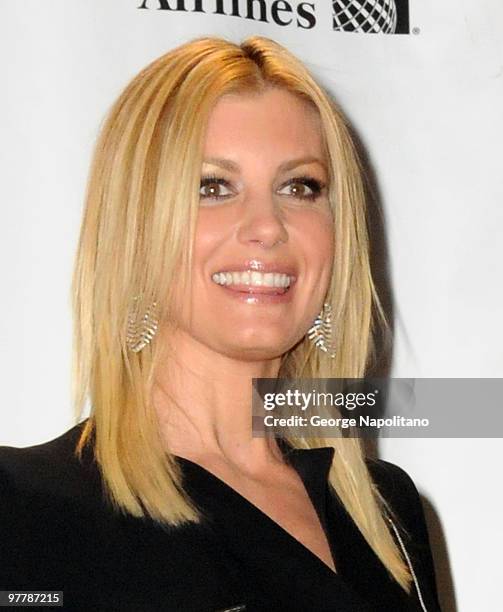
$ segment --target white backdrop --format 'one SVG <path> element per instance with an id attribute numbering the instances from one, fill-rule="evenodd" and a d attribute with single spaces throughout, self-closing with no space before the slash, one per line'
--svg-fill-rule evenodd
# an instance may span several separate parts
<path id="1" fill-rule="evenodd" d="M 377 176 L 385 217 L 396 311 L 396 339 L 392 374 L 409 377 L 501 377 L 503 368 L 502 316 L 503 292 L 500 273 L 503 251 L 500 235 L 503 224 L 501 152 L 503 133 L 503 6 L 499 0 L 410 0 L 410 35 L 378 35 L 332 31 L 331 2 L 318 0 L 310 3 L 316 23 L 310 30 L 296 25 L 295 11 L 302 2 L 291 1 L 293 21 L 288 26 L 211 13 L 214 0 L 204 0 L 209 14 L 158 10 L 159 0 L 147 2 L 148 9 L 138 9 L 143 0 L 26 0 L 2 4 L 0 42 L 3 89 L 0 97 L 1 165 L 0 195 L 3 215 L 0 249 L 2 287 L 0 309 L 2 400 L 0 444 L 25 445 L 48 441 L 73 425 L 70 403 L 70 279 L 91 149 L 104 113 L 126 83 L 142 66 L 171 48 L 195 36 L 213 34 L 239 41 L 247 35 L 260 34 L 276 39 L 296 53 L 335 95 L 354 125 L 367 150 Z M 500 464 L 501 440 L 386 440 L 381 445 L 381 456 L 402 466 L 414 479 L 423 496 L 435 550 L 444 609 L 465 612 L 497 609 L 501 600 L 499 588 L 503 534 L 500 517 L 502 502 Z"/>

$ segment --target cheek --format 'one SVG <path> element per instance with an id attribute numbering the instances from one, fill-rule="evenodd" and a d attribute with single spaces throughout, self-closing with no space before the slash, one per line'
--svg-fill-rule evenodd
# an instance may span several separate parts
<path id="1" fill-rule="evenodd" d="M 209 255 L 215 248 L 222 239 L 222 221 L 219 222 L 218 215 L 206 215 L 200 211 L 195 231 L 193 252 L 194 256 L 193 265 L 195 268 L 207 259 Z"/>
<path id="2" fill-rule="evenodd" d="M 215 205 L 215 208 L 207 207 L 209 208 L 202 207 L 199 209 L 194 238 L 193 253 L 193 267 L 194 273 L 206 268 L 206 263 L 229 241 L 231 230 L 235 222 L 233 215 L 232 207 L 225 208 Z"/>
<path id="3" fill-rule="evenodd" d="M 299 227 L 300 235 L 305 237 L 306 255 L 312 265 L 318 269 L 328 273 L 331 267 L 334 251 L 334 244 L 335 234 L 332 214 L 328 213 L 314 213 L 307 215 L 302 219 Z"/>

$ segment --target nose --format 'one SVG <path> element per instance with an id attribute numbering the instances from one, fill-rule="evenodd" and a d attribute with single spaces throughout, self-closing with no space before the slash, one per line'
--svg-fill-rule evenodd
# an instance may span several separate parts
<path id="1" fill-rule="evenodd" d="M 265 247 L 270 248 L 281 242 L 285 243 L 288 239 L 288 233 L 282 213 L 271 193 L 265 194 L 263 192 L 260 194 L 250 195 L 243 204 L 242 211 L 242 217 L 238 232 L 238 239 L 242 244 L 259 243 Z"/>

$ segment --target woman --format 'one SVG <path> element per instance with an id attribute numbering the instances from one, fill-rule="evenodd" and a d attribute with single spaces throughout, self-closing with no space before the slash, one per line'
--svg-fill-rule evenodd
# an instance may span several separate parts
<path id="1" fill-rule="evenodd" d="M 278 43 L 254 36 L 239 45 L 217 38 L 198 38 L 160 57 L 136 76 L 112 107 L 97 144 L 90 177 L 74 277 L 76 404 L 80 412 L 88 395 L 91 401 L 91 416 L 51 442 L 24 449 L 0 449 L 3 546 L 0 589 L 63 590 L 64 609 L 210 611 L 439 610 L 432 561 L 420 498 L 410 478 L 399 468 L 386 462 L 365 460 L 358 438 L 337 438 L 253 437 L 251 433 L 251 378 L 361 377 L 371 361 L 373 325 L 384 320 L 370 272 L 361 169 L 341 113 L 303 65 Z M 315 336 L 310 332 L 317 315 L 334 326 Z"/>

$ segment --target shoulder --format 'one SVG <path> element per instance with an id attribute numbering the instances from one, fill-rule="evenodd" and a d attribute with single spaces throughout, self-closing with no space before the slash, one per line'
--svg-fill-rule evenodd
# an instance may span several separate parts
<path id="1" fill-rule="evenodd" d="M 4 500 L 7 495 L 14 495 L 18 498 L 42 495 L 73 499 L 82 501 L 97 482 L 93 462 L 88 452 L 84 453 L 82 459 L 78 458 L 75 452 L 76 445 L 85 422 L 76 425 L 50 441 L 26 447 L 0 446 L 0 491 Z"/>
<path id="2" fill-rule="evenodd" d="M 413 480 L 405 470 L 394 464 L 383 460 L 367 459 L 367 465 L 373 481 L 380 494 L 393 513 L 392 518 L 401 535 L 406 548 L 422 584 L 427 584 L 431 603 L 432 609 L 440 609 L 438 602 L 438 593 L 436 585 L 435 571 L 430 539 L 420 494 Z"/>
<path id="3" fill-rule="evenodd" d="M 367 465 L 374 484 L 381 496 L 389 507 L 402 530 L 404 537 L 417 545 L 429 545 L 428 536 L 421 498 L 414 481 L 406 471 L 397 465 L 380 459 L 367 459 Z"/>
<path id="4" fill-rule="evenodd" d="M 384 498 L 396 512 L 400 514 L 404 520 L 413 516 L 422 508 L 419 492 L 413 480 L 405 470 L 393 463 L 380 459 L 375 459 L 367 458 L 367 465 L 373 481 L 379 491 Z"/>
<path id="5" fill-rule="evenodd" d="M 50 590 L 62 584 L 61 580 L 77 580 L 76 572 L 84 571 L 81 562 L 91 558 L 91 549 L 104 533 L 108 532 L 109 520 L 102 501 L 101 485 L 97 477 L 99 473 L 88 459 L 94 453 L 83 453 L 81 461 L 74 452 L 83 426 L 79 424 L 50 441 L 28 447 L 0 446 L 0 589 L 11 588 L 27 590 L 40 583 Z"/>

